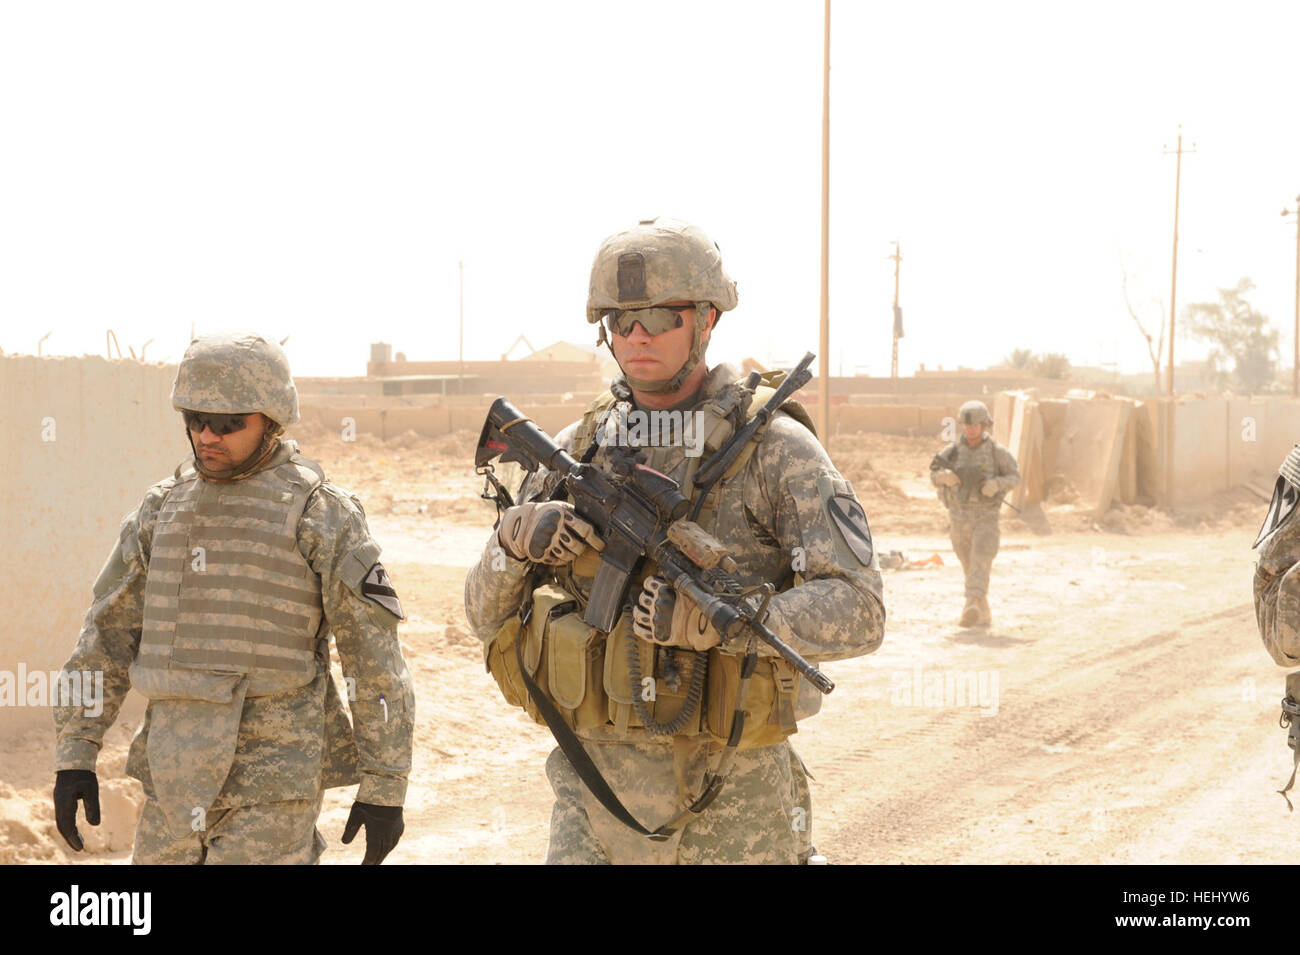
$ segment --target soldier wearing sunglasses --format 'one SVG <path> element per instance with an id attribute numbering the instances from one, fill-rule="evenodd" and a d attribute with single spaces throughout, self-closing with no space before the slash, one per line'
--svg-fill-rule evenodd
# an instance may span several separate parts
<path id="1" fill-rule="evenodd" d="M 554 793 L 548 863 L 801 863 L 814 858 L 808 774 L 787 738 L 820 707 L 820 695 L 763 644 L 748 681 L 743 723 L 734 721 L 745 641 L 724 641 L 688 596 L 679 595 L 648 557 L 638 563 L 624 596 L 624 609 L 609 633 L 587 626 L 583 616 L 606 545 L 593 526 L 555 493 L 559 475 L 542 469 L 527 476 L 466 580 L 466 612 L 484 647 L 487 666 L 507 701 L 539 719 L 534 689 L 521 680 L 520 664 L 563 720 L 546 770 Z M 753 387 L 732 365 L 705 365 L 705 352 L 719 319 L 737 305 L 736 287 L 723 268 L 719 249 L 698 227 L 659 218 L 605 239 L 592 266 L 586 319 L 599 324 L 622 373 L 556 441 L 575 456 L 612 476 L 625 462 L 620 441 L 638 448 L 646 465 L 672 478 L 692 503 L 692 518 L 728 548 L 743 586 L 773 585 L 766 625 L 810 662 L 836 660 L 872 652 L 882 641 L 885 617 L 880 577 L 863 508 L 814 435 L 811 418 L 797 401 L 788 401 L 717 479 L 697 482 L 710 461 L 775 392 L 778 374 Z M 612 425 L 636 412 L 697 414 L 703 454 L 692 456 L 682 441 L 642 440 Z M 575 736 L 589 759 L 570 761 Z"/>
<path id="2" fill-rule="evenodd" d="M 150 490 L 127 518 L 92 591 L 94 599 L 66 670 L 103 672 L 103 707 L 56 706 L 56 825 L 74 851 L 84 847 L 75 823 L 79 800 L 91 825 L 99 824 L 97 754 L 131 686 L 149 699 L 145 718 L 130 747 L 126 771 L 141 781 L 147 798 L 135 837 L 134 862 L 150 864 L 315 863 L 326 846 L 316 827 L 325 788 L 360 783 L 343 835 L 346 844 L 365 826 L 365 864 L 379 864 L 403 834 L 402 808 L 411 761 L 414 703 L 411 682 L 395 630 L 403 612 L 357 499 L 335 485 L 282 432 L 299 419 L 297 395 L 284 352 L 256 334 L 196 338 L 181 361 L 172 395 L 194 455 Z M 348 682 L 350 721 L 329 668 L 329 637 L 333 635 Z"/>

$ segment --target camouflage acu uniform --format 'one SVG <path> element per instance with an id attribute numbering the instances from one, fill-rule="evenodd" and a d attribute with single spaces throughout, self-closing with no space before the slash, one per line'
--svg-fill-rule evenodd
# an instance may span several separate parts
<path id="1" fill-rule="evenodd" d="M 1300 667 L 1300 519 L 1296 512 L 1300 503 L 1300 446 L 1296 446 L 1284 461 L 1279 472 L 1270 506 L 1254 546 L 1258 549 L 1259 557 L 1254 573 L 1253 594 L 1258 627 L 1267 652 L 1279 666 L 1290 668 Z M 1290 808 L 1294 808 L 1288 795 L 1300 773 L 1300 669 L 1294 669 L 1286 675 L 1280 725 L 1288 729 L 1287 742 L 1293 753 L 1293 773 L 1280 792 Z"/>
<path id="2" fill-rule="evenodd" d="M 792 559 L 800 558 L 800 582 L 772 598 L 767 626 L 812 662 L 849 658 L 874 651 L 882 640 L 885 620 L 881 579 L 873 556 L 864 563 L 850 547 L 828 512 L 828 500 L 853 494 L 809 429 L 779 413 L 743 470 L 716 486 L 699 522 L 732 551 L 744 585 L 789 580 Z M 555 795 L 548 859 L 551 863 L 796 863 L 811 854 L 811 808 L 805 770 L 789 742 L 738 751 L 734 769 L 714 804 L 666 842 L 654 843 L 624 827 L 592 797 L 559 749 L 552 752 L 546 767 Z M 707 763 L 720 749 L 704 735 L 653 736 L 639 726 L 606 724 L 576 731 L 596 765 L 633 815 L 652 828 L 676 816 L 683 804 L 683 788 L 696 793 Z M 516 613 L 524 599 L 529 565 L 504 554 L 494 533 L 466 580 L 466 615 L 488 654 L 497 631 Z M 594 576 L 594 563 L 579 562 L 550 569 L 553 581 L 585 604 Z M 682 482 L 690 464 L 683 447 L 646 447 L 647 465 Z M 735 369 L 720 365 L 710 372 L 699 394 L 684 407 L 697 409 L 716 398 L 739 377 Z M 526 478 L 517 501 L 547 497 L 557 476 L 541 471 Z M 795 714 L 801 718 L 820 708 L 820 694 L 799 678 Z M 557 443 L 579 456 L 586 448 L 573 448 L 577 424 L 558 434 Z M 602 447 L 592 464 L 609 472 L 609 456 Z M 775 653 L 760 642 L 759 654 Z"/>
<path id="3" fill-rule="evenodd" d="M 360 783 L 357 801 L 399 807 L 404 800 L 411 761 L 414 701 L 410 679 L 396 633 L 397 615 L 363 592 L 379 556 L 358 500 L 326 480 L 311 493 L 296 527 L 296 551 L 319 583 L 319 617 L 303 685 L 280 692 L 249 695 L 249 673 L 230 673 L 226 703 L 175 693 L 152 699 L 128 753 L 127 772 L 142 782 L 148 800 L 136 834 L 135 862 L 315 862 L 325 845 L 315 827 L 324 788 Z M 94 586 L 94 599 L 66 671 L 103 671 L 103 712 L 93 719 L 76 707 L 56 708 L 56 770 L 94 770 L 103 735 L 116 717 L 141 658 L 147 601 L 153 601 L 163 569 L 151 565 L 159 516 L 178 487 L 234 488 L 236 484 L 208 484 L 188 463 L 149 490 L 139 508 L 124 519 L 119 539 Z M 328 668 L 328 639 L 331 633 L 356 697 L 349 703 L 355 727 L 351 726 Z M 299 456 L 294 442 L 284 440 L 254 475 L 293 462 L 319 468 Z M 221 607 L 189 605 L 182 591 L 180 609 L 199 628 Z M 265 549 L 249 545 L 245 558 L 254 578 Z M 171 666 L 199 676 L 212 675 L 202 668 L 180 664 L 179 640 Z M 197 794 L 194 800 L 161 798 L 158 792 Z M 208 575 L 221 575 L 222 567 L 211 554 Z M 301 606 L 284 606 L 285 617 Z"/>
<path id="4" fill-rule="evenodd" d="M 1268 513 L 1255 544 L 1259 557 L 1254 576 L 1254 599 L 1258 625 L 1266 648 L 1277 664 L 1286 667 L 1300 666 L 1300 576 L 1296 569 L 1300 561 L 1300 518 L 1296 513 L 1300 501 L 1300 445 L 1289 454 L 1280 467 Z"/>
<path id="5" fill-rule="evenodd" d="M 973 448 L 962 438 L 945 448 L 939 455 L 951 462 L 957 471 L 967 473 L 978 472 L 982 477 L 970 486 L 942 487 L 933 480 L 941 471 L 932 469 L 931 477 L 949 511 L 951 542 L 965 573 L 965 592 L 968 599 L 982 599 L 987 596 L 992 564 L 1000 545 L 999 518 L 1003 496 L 1020 482 L 1015 458 L 986 434 L 984 440 Z M 983 495 L 979 486 L 988 478 L 996 479 L 1000 491 L 991 497 Z"/>
<path id="6" fill-rule="evenodd" d="M 1300 571 L 1300 523 L 1294 516 L 1262 544 L 1254 575 L 1254 599 L 1257 621 L 1263 642 L 1270 655 L 1279 666 L 1300 668 Z"/>

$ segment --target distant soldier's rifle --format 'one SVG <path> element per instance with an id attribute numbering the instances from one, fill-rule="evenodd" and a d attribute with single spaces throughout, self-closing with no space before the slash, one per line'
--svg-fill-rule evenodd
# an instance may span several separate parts
<path id="1" fill-rule="evenodd" d="M 961 481 L 961 487 L 967 491 L 967 501 L 974 494 L 979 492 L 979 486 L 976 482 L 982 483 L 983 473 L 976 469 L 959 469 L 941 453 L 937 453 L 932 460 L 930 466 L 931 473 L 938 470 L 948 470 L 956 474 Z M 1020 509 L 1011 504 L 1005 497 L 1006 491 L 1000 493 L 1000 503 L 1012 508 L 1017 513 L 1021 513 Z"/>

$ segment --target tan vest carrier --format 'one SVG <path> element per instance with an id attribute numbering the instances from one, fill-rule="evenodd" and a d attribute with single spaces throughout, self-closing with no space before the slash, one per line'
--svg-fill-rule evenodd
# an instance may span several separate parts
<path id="1" fill-rule="evenodd" d="M 606 727 L 624 733 L 645 731 L 636 714 L 638 703 L 656 723 L 671 724 L 690 708 L 689 689 L 695 666 L 707 666 L 702 702 L 674 735 L 688 737 L 705 734 L 722 744 L 729 736 L 743 657 L 714 648 L 703 654 L 679 648 L 661 647 L 632 635 L 630 614 L 623 613 L 608 635 L 584 623 L 577 599 L 558 582 L 546 582 L 532 590 L 530 615 L 523 636 L 522 654 L 526 671 L 574 731 Z M 738 749 L 750 749 L 777 744 L 797 731 L 795 716 L 798 674 L 780 657 L 760 656 L 746 695 L 745 725 Z M 505 622 L 486 649 L 486 666 L 509 704 L 524 708 L 535 722 L 546 724 L 523 684 L 514 649 L 521 632 L 520 614 Z M 689 459 L 681 488 L 694 505 L 699 490 L 692 480 L 697 470 L 734 432 L 728 415 L 748 394 L 738 386 L 727 386 L 703 404 L 705 441 L 702 455 Z M 615 404 L 617 398 L 608 390 L 587 408 L 574 435 L 574 454 L 581 455 L 596 437 L 601 416 Z M 748 444 L 708 494 L 697 520 L 706 530 L 713 526 L 720 489 L 745 468 L 757 448 L 757 439 Z M 774 392 L 785 372 L 769 372 L 748 401 L 745 418 L 752 418 Z M 573 573 L 594 578 L 600 556 L 589 549 L 573 566 Z M 781 408 L 816 434 L 809 414 L 798 402 L 789 401 Z M 657 571 L 648 560 L 640 575 L 629 584 L 629 594 L 638 591 L 643 580 Z M 635 652 L 642 685 L 633 687 L 631 653 Z M 798 579 L 786 579 L 779 590 L 789 589 Z"/>
<path id="2" fill-rule="evenodd" d="M 307 686 L 317 675 L 317 644 L 321 635 L 322 605 L 319 578 L 298 550 L 297 527 L 312 492 L 324 481 L 319 466 L 296 453 L 285 462 L 233 483 L 204 482 L 189 464 L 177 469 L 177 482 L 167 494 L 159 510 L 146 582 L 143 631 L 138 656 L 131 670 L 132 684 L 149 698 L 228 699 L 231 679 L 246 673 L 249 697 L 268 695 Z"/>

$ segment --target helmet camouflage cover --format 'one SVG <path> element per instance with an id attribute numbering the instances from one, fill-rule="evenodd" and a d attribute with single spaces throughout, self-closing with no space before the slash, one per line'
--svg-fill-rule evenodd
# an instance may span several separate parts
<path id="1" fill-rule="evenodd" d="M 256 334 L 235 332 L 202 336 L 192 341 L 180 364 L 172 392 L 172 404 L 175 409 L 227 414 L 260 412 L 284 429 L 299 420 L 298 398 L 286 355 L 279 345 Z"/>
<path id="2" fill-rule="evenodd" d="M 688 302 L 715 307 L 719 313 L 735 308 L 738 300 L 736 285 L 723 269 L 719 247 L 699 228 L 678 220 L 658 218 L 641 222 L 634 228 L 606 238 L 597 252 L 592 266 L 587 307 L 587 320 L 595 325 L 606 315 L 618 310 L 649 308 L 673 302 Z M 632 387 L 651 392 L 674 391 L 703 357 L 701 337 L 708 314 L 707 308 L 696 307 L 693 347 L 684 366 L 670 380 L 655 382 L 627 378 Z"/>
<path id="3" fill-rule="evenodd" d="M 963 404 L 959 410 L 959 420 L 963 425 L 979 423 L 992 425 L 993 421 L 987 407 L 982 401 L 972 400 Z"/>

